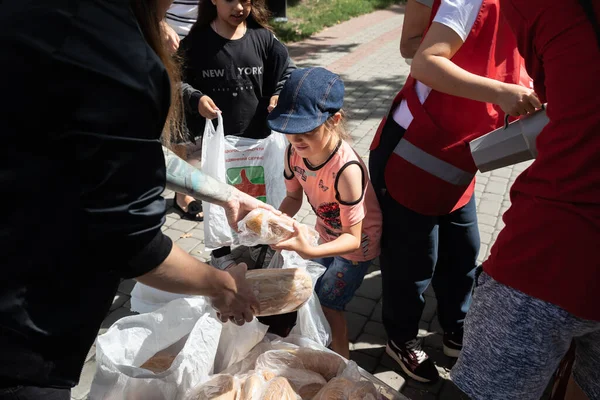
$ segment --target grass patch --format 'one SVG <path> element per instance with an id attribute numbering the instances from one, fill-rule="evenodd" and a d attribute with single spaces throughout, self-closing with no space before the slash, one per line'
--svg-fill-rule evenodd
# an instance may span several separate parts
<path id="1" fill-rule="evenodd" d="M 386 8 L 394 4 L 400 3 L 400 0 L 288 0 L 287 7 L 287 12 L 288 22 L 284 23 L 280 22 L 272 22 L 275 33 L 278 38 L 284 42 L 292 42 L 304 39 L 320 31 L 326 27 L 332 26 L 356 16 L 372 12 L 378 9 Z"/>

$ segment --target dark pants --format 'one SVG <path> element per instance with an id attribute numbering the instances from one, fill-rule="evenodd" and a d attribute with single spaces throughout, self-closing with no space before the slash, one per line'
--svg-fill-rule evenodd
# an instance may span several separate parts
<path id="1" fill-rule="evenodd" d="M 438 316 L 441 327 L 446 332 L 461 331 L 471 300 L 471 296 L 476 274 L 476 262 L 480 245 L 480 240 L 477 221 L 475 198 L 471 198 L 468 204 L 448 215 L 432 217 L 419 214 L 397 203 L 387 193 L 382 196 L 383 229 L 380 261 L 383 287 L 383 321 L 389 338 L 398 344 L 417 337 L 419 323 L 425 304 L 423 294 L 431 282 L 438 302 Z"/>
<path id="2" fill-rule="evenodd" d="M 43 388 L 31 386 L 18 386 L 11 388 L 0 388 L 0 400 L 70 400 L 70 395 L 71 391 L 67 389 Z"/>
<path id="3" fill-rule="evenodd" d="M 387 193 L 384 172 L 388 159 L 405 132 L 390 116 L 382 131 L 378 148 L 372 151 L 369 160 L 370 176 L 379 200 L 383 217 L 383 229 L 380 262 L 382 275 L 383 303 L 383 322 L 389 338 L 399 344 L 415 338 L 418 332 L 418 326 L 425 304 L 423 294 L 431 282 L 438 301 L 438 316 L 442 329 L 447 332 L 461 331 L 470 302 L 475 279 L 477 259 L 480 243 L 474 196 L 468 204 L 448 215 L 431 217 L 417 213 L 399 204 Z"/>

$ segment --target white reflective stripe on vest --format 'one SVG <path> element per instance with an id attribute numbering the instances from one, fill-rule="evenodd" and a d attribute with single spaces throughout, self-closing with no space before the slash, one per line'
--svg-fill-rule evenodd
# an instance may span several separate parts
<path id="1" fill-rule="evenodd" d="M 467 172 L 433 156 L 420 149 L 404 139 L 401 139 L 393 152 L 408 162 L 441 179 L 451 184 L 458 186 L 468 185 L 474 177 L 474 174 Z"/>

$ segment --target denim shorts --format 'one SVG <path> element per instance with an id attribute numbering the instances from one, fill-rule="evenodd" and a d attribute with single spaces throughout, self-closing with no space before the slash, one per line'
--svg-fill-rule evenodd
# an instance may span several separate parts
<path id="1" fill-rule="evenodd" d="M 316 259 L 313 261 L 322 265 L 327 269 L 317 282 L 315 290 L 322 306 L 335 310 L 343 311 L 346 305 L 352 298 L 357 289 L 359 288 L 368 269 L 372 262 L 372 260 L 360 262 L 352 261 L 339 256 Z"/>
<path id="2" fill-rule="evenodd" d="M 573 378 L 590 400 L 600 399 L 600 322 L 578 318 L 560 307 L 530 296 L 496 281 L 484 272 L 478 278 L 471 306 L 465 321 L 463 347 L 458 360 L 451 372 L 452 381 L 473 400 L 539 400 L 562 359 L 567 352 L 573 339 L 576 348 L 573 369 Z"/>

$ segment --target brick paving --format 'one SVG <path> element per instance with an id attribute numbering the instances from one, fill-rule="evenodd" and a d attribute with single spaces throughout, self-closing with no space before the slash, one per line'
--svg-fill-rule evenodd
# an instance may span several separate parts
<path id="1" fill-rule="evenodd" d="M 353 141 L 353 146 L 366 161 L 370 142 L 382 117 L 387 111 L 394 96 L 404 83 L 410 69 L 399 54 L 399 42 L 403 19 L 403 6 L 399 5 L 359 17 L 325 30 L 309 39 L 289 46 L 290 54 L 299 66 L 324 66 L 341 75 L 346 83 L 345 109 L 348 116 L 347 127 Z M 426 304 L 420 325 L 419 335 L 424 338 L 424 347 L 435 362 L 443 379 L 433 385 L 420 384 L 405 378 L 394 361 L 385 354 L 386 333 L 381 322 L 381 275 L 378 266 L 374 264 L 356 295 L 346 309 L 351 343 L 351 358 L 364 368 L 409 398 L 414 400 L 447 399 L 467 399 L 449 380 L 449 370 L 454 362 L 442 354 L 441 328 L 437 318 L 435 293 L 429 288 L 426 293 Z M 481 241 L 480 262 L 487 257 L 490 247 L 503 226 L 501 216 L 510 204 L 508 192 L 510 186 L 519 173 L 527 167 L 525 163 L 477 176 L 476 193 Z M 203 224 L 182 220 L 177 212 L 170 208 L 163 231 L 179 245 L 195 257 L 204 261 L 209 258 L 203 243 Z M 118 319 L 131 314 L 129 297 L 134 281 L 123 281 L 110 312 L 99 331 L 100 335 Z M 95 347 L 91 347 L 79 385 L 72 391 L 72 398 L 76 400 L 86 399 L 95 370 Z M 314 224 L 315 217 L 306 201 L 296 217 L 303 223 Z M 173 192 L 166 191 L 163 196 L 172 200 Z"/>

